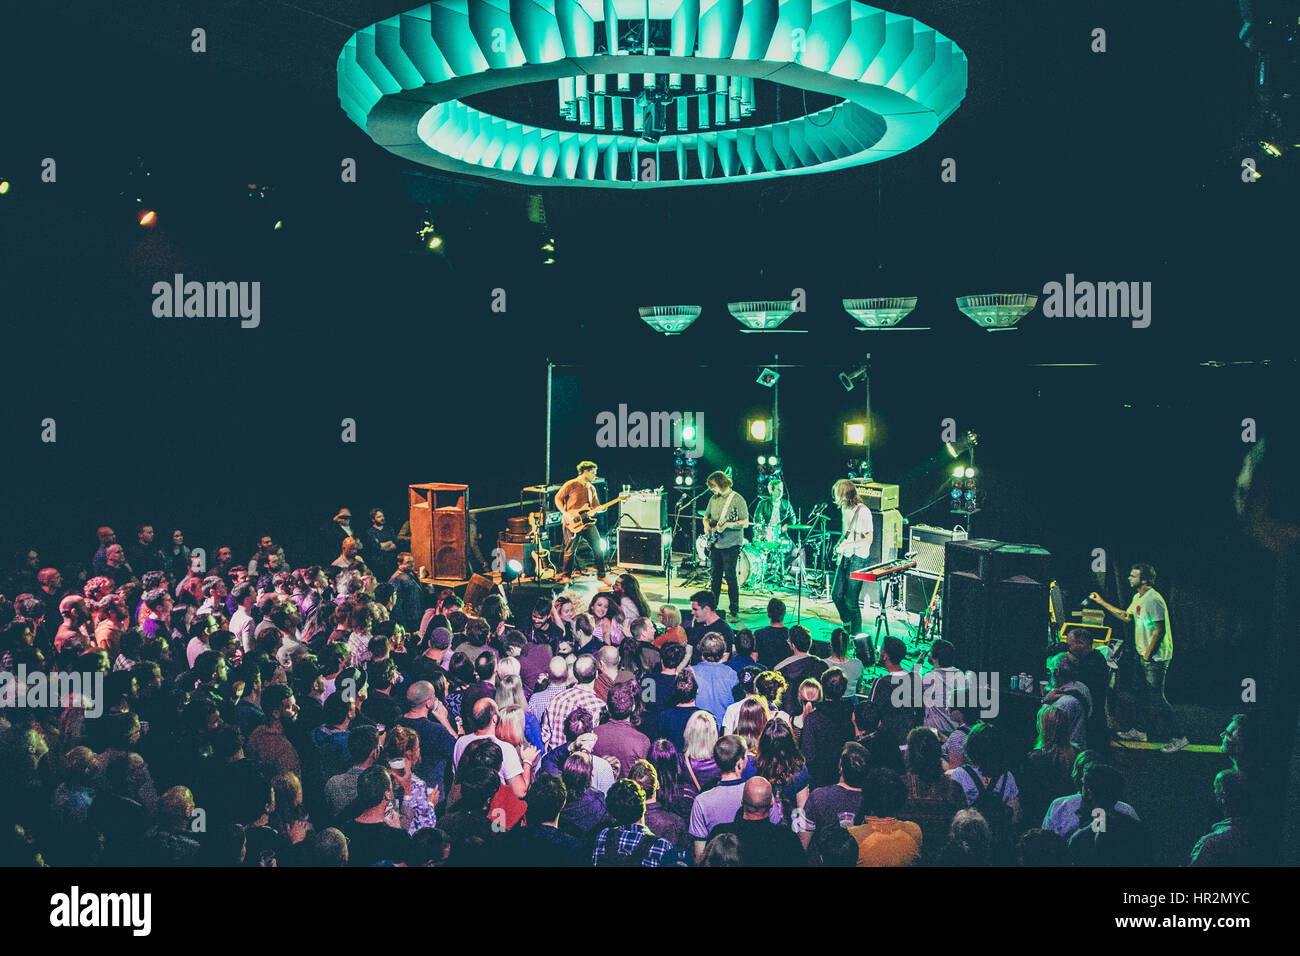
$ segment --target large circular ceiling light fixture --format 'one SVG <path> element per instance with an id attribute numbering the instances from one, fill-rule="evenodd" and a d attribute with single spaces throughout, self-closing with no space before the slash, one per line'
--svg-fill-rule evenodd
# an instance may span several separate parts
<path id="1" fill-rule="evenodd" d="M 443 170 L 532 185 L 649 188 L 752 180 L 849 168 L 897 155 L 923 142 L 961 104 L 967 85 L 967 57 L 953 41 L 911 18 L 849 0 L 440 0 L 362 28 L 347 41 L 337 63 L 339 101 L 347 115 L 380 145 L 401 157 Z M 508 88 L 543 84 L 552 103 L 545 122 L 508 117 L 509 110 L 484 108 L 484 98 L 498 104 L 501 90 L 535 100 L 534 94 Z"/>

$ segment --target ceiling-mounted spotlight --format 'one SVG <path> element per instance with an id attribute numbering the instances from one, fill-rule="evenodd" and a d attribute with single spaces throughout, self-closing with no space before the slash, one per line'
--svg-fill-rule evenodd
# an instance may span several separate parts
<path id="1" fill-rule="evenodd" d="M 764 368 L 756 379 L 756 383 L 769 388 L 775 386 L 780 377 L 780 373 L 770 368 Z"/>
<path id="2" fill-rule="evenodd" d="M 978 437 L 976 433 L 968 430 L 961 439 L 955 442 L 946 442 L 945 446 L 950 456 L 955 459 L 959 457 L 975 447 L 978 443 Z"/>
<path id="3" fill-rule="evenodd" d="M 1020 319 L 1036 306 L 1038 296 L 1034 294 L 982 294 L 956 297 L 957 308 L 974 321 L 979 326 L 989 331 L 1007 331 L 1012 329 Z"/>
<path id="4" fill-rule="evenodd" d="M 680 334 L 693 323 L 702 311 L 702 306 L 660 306 L 640 307 L 638 311 L 643 321 L 653 329 L 666 335 Z"/>
<path id="5" fill-rule="evenodd" d="M 839 381 L 846 391 L 851 392 L 855 386 L 866 379 L 868 375 L 869 369 L 869 365 L 863 365 L 851 373 L 840 372 L 838 376 Z"/>

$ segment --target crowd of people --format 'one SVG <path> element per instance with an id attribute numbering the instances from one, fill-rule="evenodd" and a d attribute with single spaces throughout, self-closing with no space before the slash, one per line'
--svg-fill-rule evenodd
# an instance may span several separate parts
<path id="1" fill-rule="evenodd" d="M 514 611 L 498 592 L 469 608 L 451 591 L 430 589 L 375 510 L 369 533 L 353 534 L 350 510 L 337 514 L 339 554 L 329 563 L 292 569 L 282 548 L 266 535 L 246 562 L 222 546 L 206 568 L 176 530 L 160 545 L 146 524 L 126 548 L 106 526 L 87 569 L 68 577 L 25 550 L 0 586 L 0 864 L 71 866 L 478 866 L 673 866 L 1144 865 L 1155 859 L 1150 834 L 1108 753 L 1104 711 L 1082 690 L 1096 666 L 1091 643 L 1076 635 L 1051 665 L 1055 685 L 1038 714 L 1033 752 L 1016 754 L 1004 730 L 964 702 L 956 649 L 944 640 L 931 646 L 924 673 L 904 670 L 905 644 L 887 637 L 878 653 L 887 674 L 869 684 L 843 630 L 833 633 L 828 657 L 817 656 L 807 628 L 786 625 L 782 601 L 770 601 L 768 626 L 751 631 L 727 624 L 708 590 L 691 595 L 689 617 L 672 605 L 652 609 L 629 573 L 592 598 L 565 590 Z M 1185 854 L 1196 865 L 1251 862 L 1251 720 L 1237 714 L 1222 735 L 1232 766 L 1209 783 L 1224 818 Z M 897 692 L 911 680 L 922 693 Z"/>

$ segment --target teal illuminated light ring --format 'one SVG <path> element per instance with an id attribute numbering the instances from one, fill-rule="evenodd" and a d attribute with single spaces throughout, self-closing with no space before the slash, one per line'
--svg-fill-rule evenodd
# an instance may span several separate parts
<path id="1" fill-rule="evenodd" d="M 649 18 L 672 23 L 669 55 L 648 55 L 617 50 L 618 23 L 639 23 L 647 11 L 647 0 L 440 0 L 362 28 L 346 42 L 337 63 L 339 101 L 346 114 L 377 143 L 397 155 L 441 170 L 530 185 L 648 188 L 754 180 L 848 168 L 897 155 L 925 141 L 960 104 L 966 92 L 967 57 L 952 41 L 917 21 L 851 0 L 649 0 Z M 464 97 L 512 86 L 581 76 L 582 80 L 632 74 L 715 76 L 769 81 L 840 98 L 843 102 L 808 115 L 767 125 L 667 132 L 653 145 L 636 135 L 583 129 L 549 129 L 496 117 L 463 103 Z M 596 25 L 615 36 L 615 52 L 597 52 Z"/>

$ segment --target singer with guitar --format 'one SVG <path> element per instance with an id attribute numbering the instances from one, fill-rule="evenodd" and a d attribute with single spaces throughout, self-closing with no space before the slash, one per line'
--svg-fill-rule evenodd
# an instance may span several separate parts
<path id="1" fill-rule="evenodd" d="M 602 505 L 599 501 L 592 483 L 597 475 L 597 463 L 585 460 L 578 464 L 576 477 L 566 482 L 555 495 L 554 504 L 563 516 L 565 551 L 560 576 L 562 582 L 568 581 L 572 574 L 576 542 L 580 539 L 585 540 L 594 554 L 598 578 L 608 587 L 613 585 L 607 579 L 605 557 L 600 547 L 599 535 L 595 525 L 594 516 L 623 499 L 619 498 Z"/>
<path id="2" fill-rule="evenodd" d="M 860 594 L 863 582 L 850 577 L 850 573 L 869 566 L 874 530 L 870 511 L 858 496 L 857 487 L 851 479 L 841 479 L 833 485 L 834 504 L 841 508 L 843 535 L 835 550 L 838 560 L 832 598 L 848 635 L 852 637 L 862 633 L 862 611 Z"/>
<path id="3" fill-rule="evenodd" d="M 729 619 L 733 622 L 739 621 L 739 588 L 736 571 L 738 557 L 744 542 L 743 531 L 750 523 L 747 502 L 732 489 L 732 480 L 724 471 L 716 471 L 707 478 L 707 486 L 714 496 L 710 499 L 704 518 L 704 531 L 708 545 L 711 567 L 711 589 L 716 607 L 719 601 L 722 582 L 726 580 L 730 608 Z"/>

